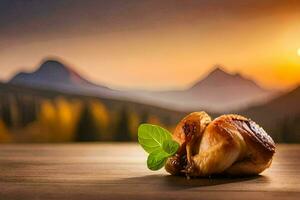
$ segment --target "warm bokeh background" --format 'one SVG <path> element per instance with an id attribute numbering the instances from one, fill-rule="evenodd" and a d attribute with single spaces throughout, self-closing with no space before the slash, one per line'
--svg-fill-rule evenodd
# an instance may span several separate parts
<path id="1" fill-rule="evenodd" d="M 240 113 L 250 117 L 260 124 L 279 142 L 300 142 L 300 47 L 300 2 L 296 0 L 277 1 L 266 0 L 262 1 L 254 0 L 237 1 L 231 0 L 172 0 L 158 1 L 124 0 L 102 1 L 62 0 L 58 1 L 42 0 L 25 1 L 13 0 L 1 0 L 0 5 L 0 138 L 0 142 L 57 142 L 115 140 L 121 141 L 136 140 L 136 131 L 139 124 L 145 122 L 159 124 L 172 130 L 178 120 L 188 112 L 198 110 L 207 110 L 211 115 L 216 116 L 222 113 Z"/>

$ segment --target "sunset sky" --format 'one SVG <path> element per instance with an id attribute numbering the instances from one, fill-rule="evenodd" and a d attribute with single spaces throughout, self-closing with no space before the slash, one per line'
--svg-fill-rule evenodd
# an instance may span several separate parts
<path id="1" fill-rule="evenodd" d="M 239 72 L 258 81 L 263 86 L 269 88 L 288 88 L 300 84 L 300 55 L 296 52 L 300 51 L 300 1 L 284 0 L 245 0 L 241 1 L 227 0 L 148 0 L 110 0 L 102 1 L 66 0 L 56 1 L 36 0 L 30 1 L 0 0 L 0 79 L 4 81 L 20 70 L 31 71 L 38 67 L 41 61 L 47 57 L 55 57 L 60 59 L 73 67 L 87 78 L 97 83 L 102 83 L 115 88 L 139 88 L 154 89 L 185 88 L 206 74 L 216 64 L 220 64 L 230 72 Z"/>

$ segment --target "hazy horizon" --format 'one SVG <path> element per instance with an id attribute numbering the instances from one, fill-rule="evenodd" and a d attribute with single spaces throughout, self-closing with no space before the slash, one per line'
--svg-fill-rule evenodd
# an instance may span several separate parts
<path id="1" fill-rule="evenodd" d="M 22 70 L 22 68 L 18 69 L 17 70 L 16 72 L 12 74 L 12 76 L 5 80 L 1 80 L 1 81 L 6 82 L 10 81 L 14 76 L 21 72 L 30 73 L 34 72 L 45 62 L 50 60 L 57 61 L 61 63 L 72 70 L 76 72 L 85 79 L 92 82 L 96 84 L 102 85 L 113 89 L 122 90 L 139 90 L 154 91 L 158 91 L 179 90 L 184 90 L 189 88 L 196 84 L 200 81 L 204 79 L 212 72 L 218 68 L 219 69 L 220 69 L 226 73 L 233 75 L 238 74 L 242 76 L 244 78 L 253 81 L 261 87 L 265 89 L 279 89 L 277 88 L 271 88 L 265 87 L 261 84 L 257 82 L 254 78 L 247 76 L 242 73 L 238 71 L 229 72 L 223 65 L 217 64 L 213 65 L 213 66 L 203 73 L 197 78 L 191 81 L 190 83 L 183 86 L 175 87 L 167 87 L 153 88 L 133 87 L 125 87 L 113 85 L 110 85 L 103 82 L 99 82 L 91 80 L 90 78 L 86 76 L 86 74 L 80 72 L 75 66 L 59 57 L 47 57 L 43 59 L 36 65 L 36 66 L 29 70 Z"/>
<path id="2" fill-rule="evenodd" d="M 0 38 L 0 80 L 7 80 L 20 70 L 33 71 L 45 57 L 57 57 L 64 62 L 71 65 L 86 78 L 96 83 L 107 85 L 114 88 L 162 90 L 160 89 L 184 89 L 209 72 L 216 63 L 222 65 L 227 72 L 234 73 L 238 72 L 252 79 L 265 88 L 279 88 L 284 89 L 294 87 L 300 83 L 300 56 L 296 54 L 300 46 L 300 26 L 299 17 L 300 2 L 291 0 L 285 1 L 256 1 L 250 0 L 239 2 L 230 0 L 220 1 L 137 1 L 133 0 L 125 1 L 46 1 L 23 1 L 6 0 L 0 2 L 0 23 L 1 27 Z"/>

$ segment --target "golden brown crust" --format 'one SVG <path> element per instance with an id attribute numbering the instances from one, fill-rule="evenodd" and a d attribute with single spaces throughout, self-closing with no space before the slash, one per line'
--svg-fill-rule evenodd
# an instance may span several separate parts
<path id="1" fill-rule="evenodd" d="M 211 120 L 210 116 L 206 113 L 202 111 L 200 112 L 194 112 L 189 114 L 180 121 L 177 125 L 173 134 L 173 139 L 179 143 L 181 145 L 185 143 L 189 138 L 188 139 L 188 134 L 186 128 L 187 127 L 191 129 L 195 132 L 193 133 L 198 135 L 202 133 L 207 125 L 211 122 Z M 192 124 L 195 128 L 195 131 L 194 128 L 191 128 Z"/>
<path id="2" fill-rule="evenodd" d="M 236 128 L 246 137 L 250 139 L 253 143 L 257 143 L 257 145 L 269 152 L 271 153 L 275 153 L 275 144 L 273 140 L 265 131 L 265 130 L 253 121 L 242 116 L 234 114 L 231 114 L 227 115 L 222 115 L 213 121 L 217 120 L 221 124 L 225 121 L 230 122 L 228 123 L 233 123 Z"/>
<path id="3" fill-rule="evenodd" d="M 221 123 L 226 121 L 236 128 L 236 129 L 240 134 L 243 138 L 246 145 L 246 149 L 245 153 L 241 154 L 240 159 L 235 162 L 232 166 L 224 172 L 233 175 L 252 175 L 260 173 L 270 166 L 271 162 L 272 162 L 272 158 L 275 152 L 275 144 L 271 137 L 258 125 L 253 121 L 242 116 L 238 115 L 232 115 L 225 115 L 221 116 L 213 121 L 214 122 L 215 120 L 220 122 L 221 126 L 227 123 Z"/>
<path id="4" fill-rule="evenodd" d="M 191 156 L 198 153 L 199 145 L 202 134 L 206 127 L 211 121 L 210 117 L 207 113 L 203 112 L 195 112 L 191 113 L 185 117 L 178 123 L 172 136 L 174 140 L 180 144 L 180 147 L 176 154 L 168 159 L 165 165 L 165 169 L 170 173 L 175 175 L 176 174 L 183 174 L 182 170 L 186 169 L 187 163 L 187 158 L 189 161 Z M 188 153 L 188 158 L 186 157 Z"/>
<path id="5" fill-rule="evenodd" d="M 258 174 L 270 166 L 275 149 L 275 144 L 271 137 L 258 125 L 251 120 L 236 114 L 223 115 L 212 121 L 208 115 L 204 112 L 196 112 L 188 115 L 178 124 L 172 137 L 180 143 L 181 147 L 175 156 L 168 159 L 166 166 L 166 170 L 172 174 L 182 174 L 183 170 L 188 176 L 207 176 L 212 174 L 225 173 L 233 175 L 249 175 Z"/>
<path id="6" fill-rule="evenodd" d="M 238 158 L 240 154 L 240 146 L 239 142 L 235 139 L 235 135 L 229 131 L 235 128 L 225 121 L 221 119 L 212 121 L 207 127 L 203 135 L 200 145 L 199 153 L 193 157 L 193 168 L 189 170 L 189 176 L 207 176 L 221 173 L 233 164 Z"/>

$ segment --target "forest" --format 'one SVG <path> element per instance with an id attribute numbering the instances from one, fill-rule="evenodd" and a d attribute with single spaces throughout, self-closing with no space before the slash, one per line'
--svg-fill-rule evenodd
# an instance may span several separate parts
<path id="1" fill-rule="evenodd" d="M 140 123 L 150 123 L 160 125 L 171 131 L 175 128 L 177 122 L 188 113 L 170 110 L 158 107 L 121 100 L 108 99 L 97 97 L 69 94 L 50 90 L 27 88 L 23 86 L 18 86 L 7 84 L 0 84 L 0 143 L 41 143 L 45 142 L 49 143 L 74 142 L 103 141 L 137 141 L 137 129 Z M 276 142 L 292 143 L 296 143 L 300 142 L 300 116 L 297 112 L 293 113 L 282 106 L 277 106 L 281 109 L 275 112 L 274 108 L 270 109 L 265 106 L 248 110 L 236 112 L 255 120 L 269 133 Z M 213 118 L 221 115 L 216 113 L 209 113 Z"/>
<path id="2" fill-rule="evenodd" d="M 137 128 L 140 123 L 149 123 L 158 124 L 172 130 L 175 123 L 185 114 L 151 106 L 129 102 L 77 95 L 60 93 L 55 91 L 47 91 L 3 84 L 0 88 L 0 142 L 74 142 L 97 141 L 133 141 L 137 140 Z"/>

